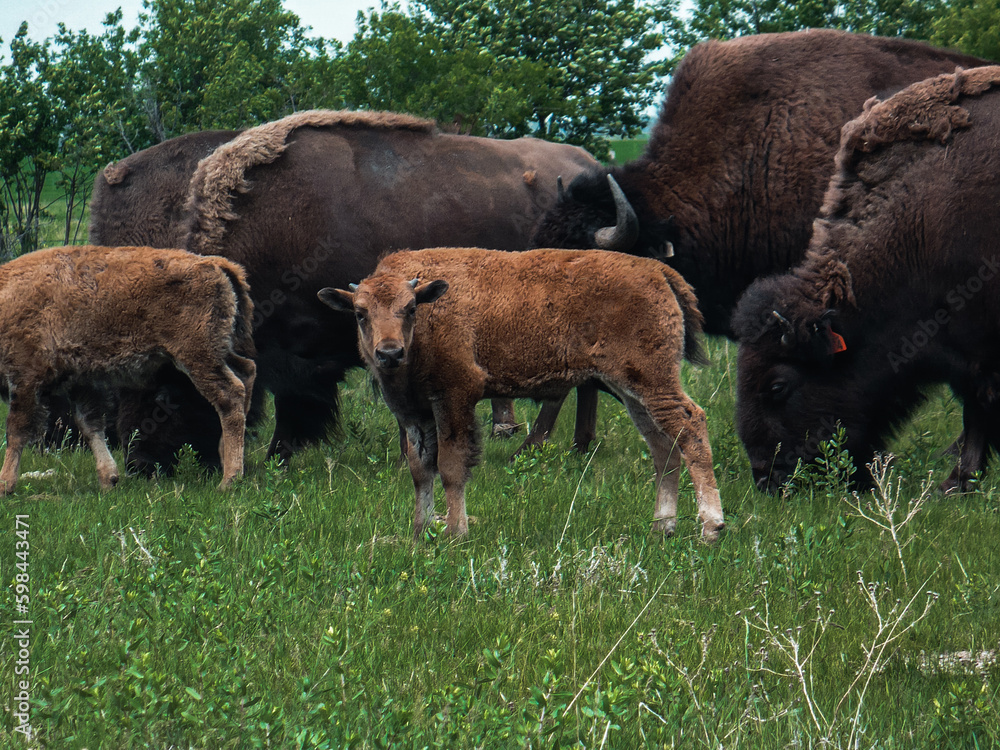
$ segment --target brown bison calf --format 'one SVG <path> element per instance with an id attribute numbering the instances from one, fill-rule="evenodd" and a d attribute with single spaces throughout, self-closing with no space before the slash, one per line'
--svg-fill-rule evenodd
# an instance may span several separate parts
<path id="1" fill-rule="evenodd" d="M 252 306 L 242 268 L 223 258 L 199 256 L 178 250 L 82 246 L 41 249 L 0 266 L 0 369 L 11 401 L 7 421 L 7 449 L 0 475 L 0 493 L 11 493 L 16 483 L 22 450 L 37 434 L 53 394 L 64 393 L 74 406 L 74 418 L 95 456 L 100 484 L 104 490 L 116 484 L 119 472 L 105 442 L 102 392 L 110 386 L 137 386 L 167 361 L 186 373 L 200 393 L 214 406 L 222 423 L 223 488 L 242 473 L 245 419 L 255 376 L 251 332 Z"/>
<path id="2" fill-rule="evenodd" d="M 408 459 L 416 491 L 414 534 L 417 539 L 432 520 L 434 473 L 441 474 L 447 502 L 446 534 L 461 535 L 468 531 L 464 489 L 479 451 L 474 407 L 484 397 L 558 399 L 570 388 L 596 378 L 620 398 L 652 451 L 657 482 L 654 528 L 669 534 L 675 530 L 680 462 L 683 455 L 695 486 L 704 539 L 715 540 L 723 526 L 723 514 L 714 475 L 704 412 L 683 393 L 679 376 L 682 356 L 696 357 L 701 320 L 693 293 L 677 273 L 658 261 L 602 251 L 540 250 L 519 253 L 447 248 L 395 253 L 382 260 L 373 274 L 349 291 L 326 288 L 318 296 L 334 309 L 354 312 L 358 321 L 360 354 L 378 382 L 386 402 L 409 436 Z"/>

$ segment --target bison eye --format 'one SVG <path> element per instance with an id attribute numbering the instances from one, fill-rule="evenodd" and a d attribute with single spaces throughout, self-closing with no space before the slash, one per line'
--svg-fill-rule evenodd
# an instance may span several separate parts
<path id="1" fill-rule="evenodd" d="M 404 314 L 407 319 L 411 319 L 415 317 L 416 309 L 416 304 L 408 307 L 404 310 Z"/>
<path id="2" fill-rule="evenodd" d="M 356 318 L 358 324 L 362 326 L 366 324 L 367 318 L 367 313 L 360 310 L 356 310 L 355 314 Z"/>
<path id="3" fill-rule="evenodd" d="M 788 397 L 789 389 L 789 385 L 787 381 L 783 380 L 776 380 L 771 385 L 769 389 L 769 396 L 775 401 L 781 401 Z"/>

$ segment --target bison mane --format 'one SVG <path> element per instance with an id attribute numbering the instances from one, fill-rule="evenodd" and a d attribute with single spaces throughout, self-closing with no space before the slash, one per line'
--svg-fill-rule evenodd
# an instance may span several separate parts
<path id="1" fill-rule="evenodd" d="M 894 143 L 909 141 L 934 141 L 945 145 L 956 131 L 971 126 L 970 113 L 958 103 L 961 97 L 980 95 L 1000 82 L 997 66 L 987 66 L 968 70 L 957 68 L 954 73 L 942 75 L 914 84 L 884 101 L 874 97 L 868 100 L 861 115 L 845 124 L 842 130 L 840 147 L 835 160 L 835 177 L 831 182 L 821 210 L 821 216 L 828 217 L 836 215 L 845 197 L 844 187 L 854 181 L 857 165 L 864 156 Z"/>
<path id="2" fill-rule="evenodd" d="M 252 167 L 275 162 L 287 148 L 289 135 L 298 128 L 360 127 L 404 130 L 432 134 L 436 128 L 434 121 L 391 112 L 358 112 L 347 110 L 309 110 L 247 130 L 221 146 L 200 162 L 191 180 L 185 210 L 187 221 L 184 244 L 188 250 L 211 255 L 221 242 L 227 222 L 237 219 L 231 209 L 234 193 L 247 193 L 251 187 L 244 175 Z"/>

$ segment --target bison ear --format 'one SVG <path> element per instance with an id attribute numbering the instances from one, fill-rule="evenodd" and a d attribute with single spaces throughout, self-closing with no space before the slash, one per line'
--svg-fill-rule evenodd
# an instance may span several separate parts
<path id="1" fill-rule="evenodd" d="M 417 304 L 432 303 L 441 297 L 449 288 L 448 282 L 442 279 L 427 282 L 416 287 L 414 291 Z"/>
<path id="2" fill-rule="evenodd" d="M 830 355 L 838 354 L 847 350 L 847 346 L 843 336 L 834 330 L 832 326 L 833 321 L 837 314 L 836 310 L 826 310 L 815 328 L 819 338 L 818 344 L 825 354 Z"/>
<path id="3" fill-rule="evenodd" d="M 354 294 L 344 290 L 327 287 L 320 290 L 317 294 L 318 298 L 325 304 L 336 311 L 347 312 L 354 312 Z"/>

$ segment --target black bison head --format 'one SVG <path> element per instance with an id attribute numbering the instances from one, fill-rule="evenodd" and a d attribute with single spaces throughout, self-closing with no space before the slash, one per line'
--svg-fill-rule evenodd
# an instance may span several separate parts
<path id="1" fill-rule="evenodd" d="M 211 468 L 220 468 L 219 444 L 222 434 L 218 415 L 198 393 L 187 377 L 170 366 L 160 369 L 154 381 L 157 385 L 148 389 L 122 389 L 118 394 L 117 430 L 124 449 L 127 469 L 130 473 L 148 476 L 161 472 L 171 474 L 175 465 L 178 451 L 186 444 L 191 445 L 205 465 Z"/>
<path id="2" fill-rule="evenodd" d="M 868 463 L 875 452 L 884 448 L 884 438 L 894 421 L 893 399 L 866 362 L 865 347 L 855 347 L 856 338 L 849 333 L 833 304 L 851 298 L 849 274 L 838 295 L 819 291 L 793 274 L 760 280 L 750 287 L 739 302 L 732 325 L 739 341 L 736 428 L 747 451 L 756 485 L 762 490 L 773 491 L 787 480 L 800 460 L 808 464 L 820 455 L 820 445 L 834 436 L 839 426 L 845 430 L 847 448 L 857 463 Z M 861 470 L 854 476 L 857 483 L 868 484 L 871 476 Z"/>
<path id="3" fill-rule="evenodd" d="M 530 247 L 576 249 L 595 248 L 664 259 L 672 256 L 676 233 L 673 220 L 659 220 L 652 218 L 635 186 L 631 184 L 628 173 L 620 173 L 616 176 L 603 171 L 580 174 L 567 189 L 559 188 L 557 204 L 542 217 L 530 241 Z M 619 186 L 618 180 L 624 180 L 624 188 Z"/>

